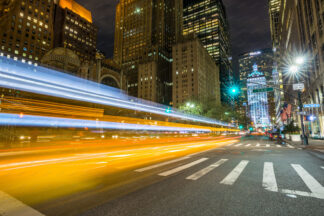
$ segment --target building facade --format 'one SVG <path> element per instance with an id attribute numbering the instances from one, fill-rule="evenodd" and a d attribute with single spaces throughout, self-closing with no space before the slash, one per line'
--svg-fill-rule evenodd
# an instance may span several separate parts
<path id="1" fill-rule="evenodd" d="M 296 1 L 290 0 L 282 0 L 280 8 L 280 38 L 279 42 L 280 50 L 280 58 L 279 67 L 283 75 L 285 101 L 292 104 L 298 105 L 297 94 L 292 88 L 292 84 L 301 82 L 305 84 L 305 88 L 302 94 L 302 102 L 305 104 L 319 104 L 320 108 L 306 109 L 307 114 L 316 116 L 315 120 L 305 122 L 306 132 L 312 136 L 324 136 L 324 49 L 324 39 L 323 35 L 324 31 L 322 14 L 324 9 L 324 2 L 317 0 Z M 298 73 L 294 76 L 288 72 L 287 68 L 294 62 L 295 57 L 303 55 L 306 59 L 305 63 L 299 67 Z M 298 110 L 295 107 L 293 118 L 301 123 L 300 118 L 297 114 Z M 295 94 L 295 97 L 290 96 Z"/>
<path id="2" fill-rule="evenodd" d="M 184 0 L 183 11 L 183 35 L 186 35 L 194 33 L 197 35 L 208 52 L 213 58 L 215 62 L 220 69 L 220 78 L 222 94 L 222 101 L 228 101 L 226 93 L 226 84 L 231 81 L 233 76 L 232 71 L 232 67 L 230 63 L 230 44 L 229 27 L 225 8 L 223 2 L 220 0 Z"/>
<path id="3" fill-rule="evenodd" d="M 242 92 L 240 102 L 245 105 L 247 104 L 248 95 L 247 82 L 249 76 L 254 65 L 257 65 L 257 69 L 262 72 L 266 80 L 268 85 L 273 85 L 274 79 L 273 81 L 273 76 L 276 69 L 274 66 L 274 54 L 271 48 L 267 48 L 269 49 L 264 49 L 256 51 L 245 53 L 239 56 L 239 71 L 241 91 Z M 276 115 L 275 110 L 274 92 L 269 92 L 267 96 L 269 103 L 269 112 L 272 120 Z M 261 88 L 267 87 L 266 85 Z"/>
<path id="4" fill-rule="evenodd" d="M 120 65 L 128 79 L 128 93 L 133 96 L 149 99 L 160 103 L 169 104 L 171 101 L 172 81 L 171 76 L 172 52 L 172 45 L 180 38 L 182 31 L 182 0 L 177 0 L 173 1 L 169 0 L 137 0 L 131 1 L 125 0 L 121 0 L 117 6 L 116 10 L 115 33 L 114 56 L 114 61 Z M 146 93 L 144 84 L 139 82 L 146 77 L 150 77 L 155 75 L 155 80 L 145 80 L 152 82 L 147 84 L 156 95 L 148 97 L 145 97 Z"/>
<path id="5" fill-rule="evenodd" d="M 19 60 L 34 62 L 39 62 L 43 55 L 53 47 L 53 38 L 54 36 L 53 31 L 54 3 L 53 1 L 35 1 L 18 0 L 14 1 L 8 1 L 3 6 L 0 18 L 0 25 L 1 29 L 0 36 L 0 51 L 12 58 Z"/>
<path id="6" fill-rule="evenodd" d="M 281 120 L 280 114 L 282 107 L 284 103 L 283 86 L 283 78 L 282 71 L 279 69 L 278 71 L 278 63 L 280 60 L 280 48 L 279 44 L 280 38 L 280 25 L 281 21 L 280 16 L 280 12 L 281 0 L 269 0 L 269 7 L 270 25 L 272 44 L 273 51 L 274 56 L 273 75 L 274 95 L 275 110 L 276 118 L 275 116 L 276 122 L 276 124 L 281 125 L 280 119 Z"/>
<path id="7" fill-rule="evenodd" d="M 258 66 L 255 64 L 253 67 L 253 72 L 248 75 L 247 82 L 248 107 L 249 112 L 249 116 L 253 122 L 255 127 L 258 128 L 270 127 L 271 126 L 269 113 L 267 92 L 260 92 L 254 93 L 253 90 L 258 89 L 264 88 L 264 87 L 267 83 L 266 78 L 263 73 L 258 71 Z"/>
<path id="8" fill-rule="evenodd" d="M 54 39 L 53 48 L 62 47 L 67 48 L 74 51 L 79 57 L 82 62 L 86 61 L 90 62 L 95 60 L 96 54 L 97 31 L 97 27 L 92 23 L 92 16 L 91 12 L 80 5 L 76 2 L 72 0 L 60 0 L 55 4 L 54 11 L 54 15 L 53 19 L 54 27 Z"/>
<path id="9" fill-rule="evenodd" d="M 23 0 L 18 0 L 14 1 L 9 1 L 6 11 L 0 19 L 1 32 L 0 35 L 0 50 L 7 55 L 15 59 L 24 59 L 24 61 L 39 62 L 46 53 L 54 48 L 61 47 L 67 48 L 75 52 L 79 57 L 81 61 L 86 60 L 95 60 L 97 29 L 92 23 L 91 12 L 87 10 L 72 0 L 29 1 Z"/>
<path id="10" fill-rule="evenodd" d="M 192 34 L 190 37 L 186 37 L 180 42 L 173 46 L 173 58 L 172 73 L 173 87 L 172 96 L 173 106 L 177 107 L 182 104 L 191 99 L 194 99 L 203 103 L 209 100 L 214 100 L 218 105 L 220 102 L 220 92 L 219 71 L 219 67 L 215 63 L 213 59 L 209 54 L 199 39 Z"/>

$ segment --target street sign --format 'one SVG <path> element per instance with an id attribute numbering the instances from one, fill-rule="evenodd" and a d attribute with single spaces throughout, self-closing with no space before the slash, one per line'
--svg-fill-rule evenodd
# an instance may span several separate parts
<path id="1" fill-rule="evenodd" d="M 298 115 L 307 115 L 307 113 L 305 112 L 297 112 Z"/>
<path id="2" fill-rule="evenodd" d="M 303 90 L 304 88 L 304 83 L 296 83 L 298 84 L 293 84 L 293 90 L 295 91 L 299 90 Z"/>
<path id="3" fill-rule="evenodd" d="M 304 104 L 304 108 L 319 108 L 320 106 L 320 104 Z"/>
<path id="4" fill-rule="evenodd" d="M 269 88 L 255 89 L 253 89 L 253 93 L 268 92 L 273 91 L 275 90 L 271 87 L 267 87 Z"/>

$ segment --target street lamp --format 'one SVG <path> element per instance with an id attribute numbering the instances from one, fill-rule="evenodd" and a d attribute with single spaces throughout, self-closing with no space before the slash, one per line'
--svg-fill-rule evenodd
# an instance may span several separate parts
<path id="1" fill-rule="evenodd" d="M 289 67 L 289 73 L 296 74 L 297 73 L 299 69 L 298 66 L 294 65 L 293 65 Z"/>
<path id="2" fill-rule="evenodd" d="M 300 56 L 295 59 L 295 63 L 298 65 L 303 65 L 305 61 L 305 57 L 301 56 Z"/>
<path id="3" fill-rule="evenodd" d="M 302 132 L 302 141 L 304 145 L 308 145 L 308 139 L 305 134 L 304 120 L 303 117 L 302 113 L 303 109 L 303 104 L 301 98 L 301 94 L 303 89 L 295 89 L 298 90 L 299 109 L 300 113 L 301 122 Z M 294 74 L 294 75 L 298 73 L 300 68 L 305 62 L 305 58 L 301 56 L 299 56 L 293 61 L 297 64 L 295 65 L 291 65 L 289 68 L 289 73 Z"/>

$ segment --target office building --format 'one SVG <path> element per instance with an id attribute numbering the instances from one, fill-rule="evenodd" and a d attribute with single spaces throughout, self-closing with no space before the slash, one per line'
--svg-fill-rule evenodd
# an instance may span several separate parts
<path id="1" fill-rule="evenodd" d="M 274 64 L 274 55 L 272 49 L 268 48 L 269 49 L 264 49 L 251 52 L 244 53 L 239 56 L 239 72 L 241 91 L 242 92 L 240 100 L 241 104 L 247 104 L 247 81 L 249 74 L 251 74 L 253 66 L 257 64 L 257 69 L 262 72 L 267 82 L 266 86 L 262 86 L 264 88 L 268 86 L 273 85 L 273 74 L 275 69 Z M 269 92 L 267 96 L 268 98 L 270 107 L 269 108 L 271 119 L 276 116 L 275 111 L 274 92 Z"/>
<path id="2" fill-rule="evenodd" d="M 275 113 L 276 117 L 275 118 L 277 124 L 280 125 L 280 118 L 281 120 L 280 114 L 282 107 L 284 103 L 283 92 L 283 86 L 282 79 L 283 81 L 282 71 L 279 67 L 278 69 L 278 64 L 280 56 L 279 44 L 280 36 L 280 12 L 281 0 L 269 0 L 269 7 L 270 25 L 272 44 L 273 52 L 274 55 L 273 74 L 274 95 Z"/>
<path id="3" fill-rule="evenodd" d="M 189 100 L 194 99 L 204 104 L 207 100 L 216 102 L 214 104 L 220 104 L 220 94 L 219 71 L 219 67 L 217 67 L 213 59 L 209 54 L 199 39 L 192 34 L 192 35 L 187 36 L 181 41 L 173 46 L 173 60 L 172 71 L 173 89 L 172 93 L 173 99 L 173 106 L 177 107 Z"/>
<path id="4" fill-rule="evenodd" d="M 114 56 L 114 61 L 120 65 L 128 79 L 127 90 L 130 95 L 169 105 L 172 99 L 171 95 L 172 87 L 171 71 L 172 57 L 172 45 L 180 38 L 182 31 L 182 0 L 146 0 L 148 1 L 138 0 L 131 1 L 125 0 L 121 0 L 117 6 L 116 10 L 115 33 Z M 150 94 L 148 94 L 148 88 L 150 88 Z M 143 80 L 148 81 L 143 84 Z"/>
<path id="5" fill-rule="evenodd" d="M 253 122 L 255 127 L 258 128 L 271 127 L 270 120 L 268 104 L 268 99 L 267 92 L 256 92 L 258 93 L 253 92 L 253 90 L 258 89 L 262 89 L 267 83 L 266 78 L 262 72 L 258 71 L 258 67 L 255 63 L 255 65 L 253 65 L 253 72 L 250 73 L 247 78 L 247 86 L 248 104 L 249 116 Z"/>
<path id="6" fill-rule="evenodd" d="M 75 52 L 79 57 L 81 62 L 88 61 L 86 62 L 94 61 L 96 56 L 97 27 L 93 24 L 92 20 L 92 16 L 91 12 L 80 5 L 76 2 L 72 0 L 59 0 L 55 6 L 53 24 L 54 22 L 54 39 L 53 48 L 62 47 L 67 48 Z"/>
<path id="7" fill-rule="evenodd" d="M 281 20 L 279 41 L 280 51 L 280 64 L 283 75 L 285 101 L 289 103 L 295 104 L 292 117 L 301 124 L 300 118 L 297 114 L 297 109 L 298 101 L 296 95 L 298 94 L 291 88 L 292 84 L 301 82 L 305 84 L 305 88 L 302 94 L 302 102 L 305 104 L 319 104 L 320 108 L 305 109 L 306 113 L 311 113 L 315 118 L 311 121 L 305 121 L 306 132 L 313 136 L 324 136 L 324 49 L 324 40 L 323 35 L 324 31 L 322 11 L 323 5 L 321 1 L 315 0 L 300 1 L 288 0 L 282 0 L 280 10 L 280 20 Z M 294 59 L 298 56 L 304 56 L 305 60 L 304 64 L 299 66 L 298 72 L 296 76 L 292 76 L 287 69 L 290 65 L 295 64 Z"/>
<path id="8" fill-rule="evenodd" d="M 233 76 L 232 72 L 232 68 L 229 60 L 230 56 L 230 46 L 229 27 L 226 14 L 225 8 L 223 2 L 220 0 L 184 0 L 183 11 L 183 35 L 187 35 L 193 33 L 195 33 L 202 42 L 202 43 L 209 53 L 213 58 L 216 64 L 220 69 L 220 77 L 222 97 L 222 101 L 228 101 L 226 85 L 230 82 Z"/>
<path id="9" fill-rule="evenodd" d="M 15 59 L 20 60 L 34 62 L 40 61 L 41 57 L 52 48 L 53 40 L 53 25 L 52 21 L 54 16 L 54 1 L 33 1 L 17 0 L 15 1 L 9 1 L 2 10 L 2 16 L 0 16 L 0 25 L 1 29 L 0 38 L 0 52 L 2 52 L 6 55 Z"/>

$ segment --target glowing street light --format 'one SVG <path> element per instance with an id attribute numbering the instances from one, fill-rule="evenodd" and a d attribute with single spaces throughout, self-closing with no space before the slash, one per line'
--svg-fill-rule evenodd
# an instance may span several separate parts
<path id="1" fill-rule="evenodd" d="M 302 56 L 300 56 L 295 59 L 295 63 L 298 65 L 300 65 L 304 64 L 305 60 L 306 59 Z"/>
<path id="2" fill-rule="evenodd" d="M 299 68 L 297 67 L 299 66 L 293 65 L 289 67 L 289 72 L 293 74 L 296 74 L 297 73 Z"/>

